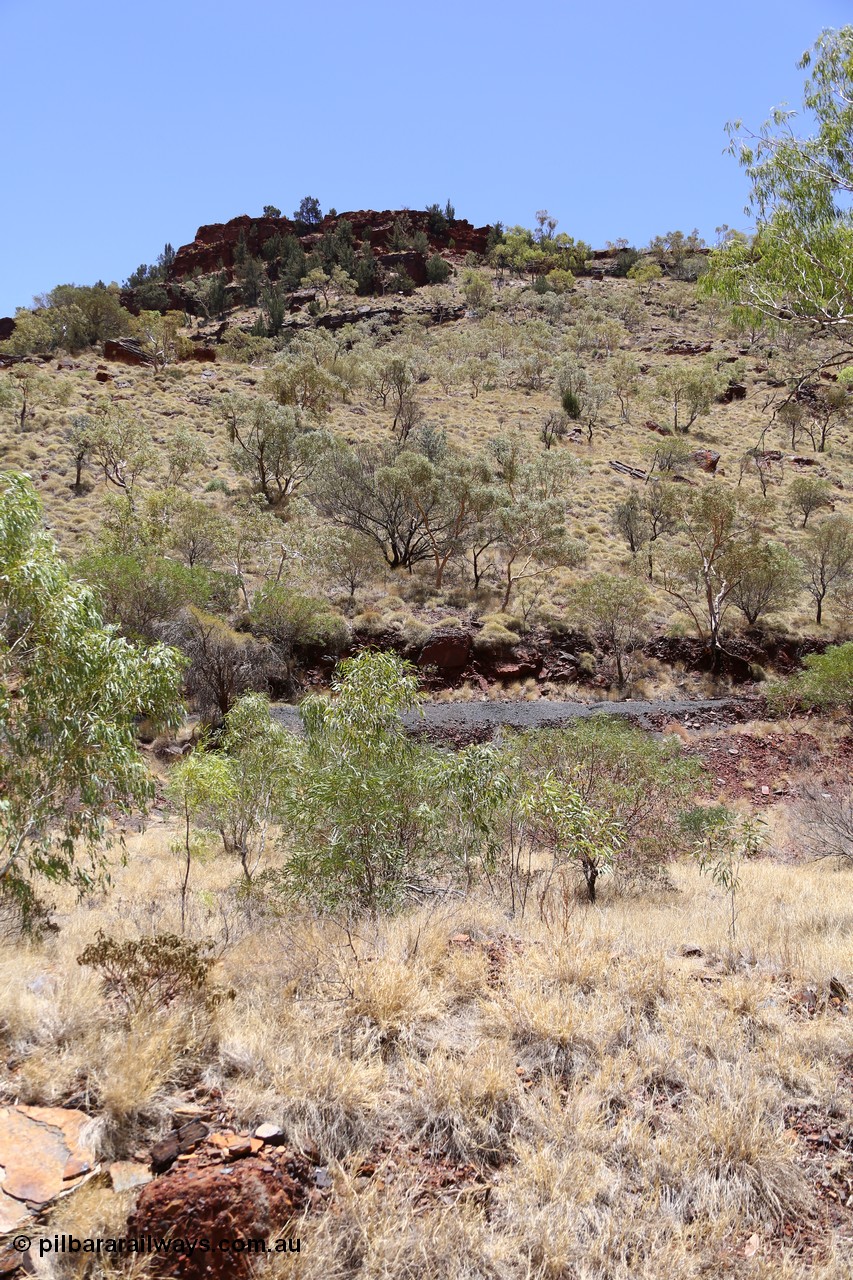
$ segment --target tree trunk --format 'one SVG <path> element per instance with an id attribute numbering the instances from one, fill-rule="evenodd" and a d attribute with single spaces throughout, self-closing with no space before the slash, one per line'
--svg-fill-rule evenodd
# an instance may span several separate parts
<path id="1" fill-rule="evenodd" d="M 598 869 L 594 863 L 585 860 L 582 864 L 583 873 L 586 884 L 589 904 L 595 904 L 596 900 L 596 885 L 598 877 Z"/>

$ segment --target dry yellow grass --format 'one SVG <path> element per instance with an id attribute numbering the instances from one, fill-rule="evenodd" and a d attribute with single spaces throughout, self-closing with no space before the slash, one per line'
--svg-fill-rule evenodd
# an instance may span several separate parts
<path id="1" fill-rule="evenodd" d="M 235 994 L 208 1012 L 177 1008 L 140 1025 L 124 1026 L 76 957 L 98 928 L 124 938 L 178 927 L 178 868 L 166 825 L 131 839 L 131 860 L 116 872 L 113 893 L 81 906 L 59 894 L 57 935 L 23 948 L 8 942 L 0 953 L 0 1016 L 4 1042 L 2 1088 L 6 1098 L 87 1106 L 99 1117 L 102 1150 L 118 1156 L 164 1132 L 179 1102 L 221 1089 L 220 1107 L 238 1123 L 279 1122 L 294 1146 L 316 1149 L 333 1172 L 334 1209 L 301 1225 L 302 1256 L 275 1261 L 273 1274 L 318 1277 L 498 1277 L 502 1280 L 655 1280 L 662 1275 L 839 1278 L 849 1274 L 853 1206 L 832 1216 L 814 1185 L 821 1168 L 796 1132 L 796 1116 L 818 1114 L 853 1142 L 850 1016 L 826 999 L 832 977 L 853 989 L 853 869 L 756 861 L 744 867 L 735 946 L 728 937 L 726 896 L 688 864 L 673 868 L 673 890 L 636 896 L 606 894 L 593 909 L 570 897 L 546 917 L 508 918 L 500 894 L 445 901 L 401 917 L 346 926 L 301 915 L 282 900 L 250 913 L 230 892 L 235 867 L 219 856 L 193 868 L 191 936 L 211 939 L 220 954 L 214 977 Z M 66 1202 L 53 1217 L 83 1235 L 120 1218 L 126 1207 L 95 1188 Z M 450 1192 L 441 1192 L 434 1171 L 464 1165 Z M 812 1017 L 796 997 L 806 987 L 818 995 Z M 376 1174 L 358 1174 L 367 1159 Z"/>

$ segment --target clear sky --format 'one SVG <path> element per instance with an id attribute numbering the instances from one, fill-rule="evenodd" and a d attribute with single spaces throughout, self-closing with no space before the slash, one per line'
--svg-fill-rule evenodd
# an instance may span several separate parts
<path id="1" fill-rule="evenodd" d="M 3 142 L 0 169 L 0 316 L 57 283 L 123 280 L 141 261 L 152 261 L 167 240 L 177 246 L 192 239 L 197 226 L 274 204 L 289 214 L 304 194 L 317 195 L 324 209 L 416 207 L 451 197 L 459 217 L 532 225 L 536 209 L 548 208 L 565 231 L 598 246 L 622 236 L 639 245 L 665 230 L 698 228 L 708 239 L 720 223 L 744 226 L 745 181 L 734 160 L 725 155 L 724 122 L 737 116 L 757 126 L 779 101 L 799 104 L 802 79 L 795 62 L 823 29 L 852 20 L 850 0 L 721 0 L 697 6 L 681 0 L 611 0 L 606 5 L 554 0 L 509 5 L 496 0 L 436 0 L 413 6 L 393 0 L 326 0 L 320 3 L 153 0 L 138 6 L 104 0 L 0 0 L 0 86 Z"/>

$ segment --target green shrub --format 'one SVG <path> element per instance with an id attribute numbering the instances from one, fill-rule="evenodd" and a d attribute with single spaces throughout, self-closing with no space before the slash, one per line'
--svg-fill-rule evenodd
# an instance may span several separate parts
<path id="1" fill-rule="evenodd" d="M 768 691 L 768 700 L 775 709 L 780 710 L 793 707 L 812 708 L 824 711 L 853 709 L 853 641 L 828 647 L 824 653 L 808 655 L 803 661 L 804 670 L 785 681 L 772 686 Z"/>
<path id="2" fill-rule="evenodd" d="M 76 565 L 78 574 L 93 587 L 101 602 L 105 619 L 118 624 L 126 636 L 138 638 L 153 638 L 157 624 L 172 622 L 185 607 L 216 608 L 225 613 L 231 606 L 237 588 L 233 576 L 196 565 L 192 567 L 166 557 L 155 555 L 114 554 L 106 551 L 84 556 Z"/>
<path id="3" fill-rule="evenodd" d="M 281 659 L 289 666 L 296 651 L 319 649 L 338 654 L 345 650 L 349 642 L 349 629 L 344 618 L 330 607 L 326 601 L 278 584 L 268 584 L 255 596 L 250 614 L 250 624 L 254 634 L 265 637 L 271 641 Z"/>
<path id="4" fill-rule="evenodd" d="M 429 257 L 426 263 L 426 272 L 429 283 L 434 284 L 440 284 L 446 282 L 452 272 L 452 266 L 439 254 L 435 253 Z"/>

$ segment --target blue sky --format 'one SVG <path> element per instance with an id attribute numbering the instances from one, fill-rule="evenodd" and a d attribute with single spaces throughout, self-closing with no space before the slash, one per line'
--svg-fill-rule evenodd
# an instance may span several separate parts
<path id="1" fill-rule="evenodd" d="M 544 0 L 528 5 L 439 0 L 413 7 L 384 0 L 327 0 L 321 5 L 260 0 L 242 6 L 215 0 L 150 0 L 143 6 L 95 0 L 0 0 L 0 77 L 4 118 L 0 214 L 0 316 L 58 283 L 121 280 L 170 241 L 176 246 L 192 239 L 197 226 L 276 204 L 289 214 L 304 194 L 317 195 L 324 209 L 415 207 L 451 197 L 459 217 L 532 225 L 536 209 L 549 208 L 564 230 L 597 246 L 623 235 L 638 245 L 669 229 L 698 227 L 708 239 L 722 222 L 743 226 L 746 186 L 736 163 L 724 154 L 724 122 L 737 116 L 757 125 L 780 100 L 798 104 L 803 77 L 795 62 L 823 28 L 851 20 L 849 0 L 720 0 L 700 7 L 669 0 L 611 0 L 606 6 Z"/>

